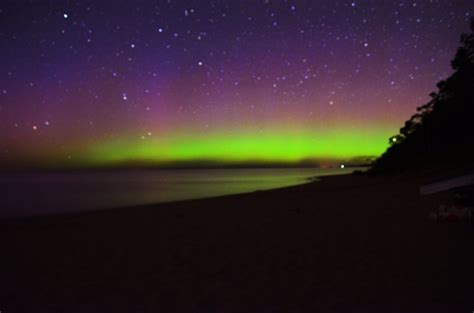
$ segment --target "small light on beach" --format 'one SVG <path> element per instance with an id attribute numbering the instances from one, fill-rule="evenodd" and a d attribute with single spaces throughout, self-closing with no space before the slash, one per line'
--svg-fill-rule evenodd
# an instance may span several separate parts
<path id="1" fill-rule="evenodd" d="M 343 165 L 342 163 L 340 166 L 341 169 L 344 169 L 345 167 L 344 163 Z"/>

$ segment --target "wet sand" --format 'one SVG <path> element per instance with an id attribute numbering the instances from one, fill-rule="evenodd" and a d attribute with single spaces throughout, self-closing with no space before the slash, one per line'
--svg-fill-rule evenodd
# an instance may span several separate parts
<path id="1" fill-rule="evenodd" d="M 433 223 L 426 218 L 428 209 L 439 204 L 440 196 L 423 198 L 418 195 L 418 186 L 430 179 L 415 174 L 396 177 L 374 178 L 352 175 L 325 177 L 319 182 L 269 191 L 207 199 L 69 215 L 0 221 L 0 311 L 5 312 L 472 312 L 474 308 L 474 232 L 467 223 Z"/>

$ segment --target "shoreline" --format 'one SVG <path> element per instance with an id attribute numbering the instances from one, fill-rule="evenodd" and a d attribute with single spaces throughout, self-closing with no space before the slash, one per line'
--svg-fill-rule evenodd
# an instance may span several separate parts
<path id="1" fill-rule="evenodd" d="M 155 173 L 135 171 L 129 172 L 110 172 L 114 176 L 110 176 L 105 172 L 91 172 L 85 173 L 69 172 L 65 173 L 47 172 L 39 179 L 35 179 L 35 173 L 28 172 L 23 175 L 0 178 L 0 186 L 4 187 L 0 192 L 0 206 L 2 210 L 0 220 L 22 219 L 26 218 L 45 217 L 57 215 L 79 214 L 83 212 L 91 212 L 131 208 L 135 207 L 166 204 L 183 201 L 191 201 L 233 195 L 238 195 L 260 191 L 265 191 L 300 185 L 316 181 L 318 177 L 349 174 L 352 169 L 339 169 L 333 170 L 301 169 L 304 173 L 294 169 L 277 169 L 275 173 L 270 172 L 266 169 L 247 169 L 244 176 L 245 180 L 241 180 L 239 172 L 235 173 L 235 169 L 215 169 L 216 172 L 205 170 L 196 170 L 197 172 L 187 170 L 183 172 L 172 170 L 169 177 L 161 171 Z M 22 201 L 23 196 L 30 194 L 31 200 Z M 123 189 L 125 185 L 127 189 L 120 193 L 113 190 L 117 188 Z M 144 174 L 143 179 L 135 180 L 137 175 Z M 95 190 L 103 190 L 106 192 L 99 195 Z M 2 185 L 6 181 L 13 181 L 13 184 Z M 352 170 L 360 170 L 365 169 L 357 167 Z M 171 183 L 167 183 L 166 179 L 171 179 Z M 291 174 L 284 174 L 289 170 Z M 115 180 L 121 182 L 116 185 Z M 72 199 L 79 201 L 74 203 Z M 201 184 L 203 178 L 205 183 Z"/>
<path id="2" fill-rule="evenodd" d="M 143 204 L 128 206 L 123 206 L 90 210 L 86 210 L 63 212 L 47 214 L 33 215 L 0 217 L 0 225 L 3 224 L 7 225 L 11 223 L 27 221 L 68 218 L 79 217 L 83 215 L 92 215 L 105 213 L 107 211 L 111 211 L 110 213 L 118 211 L 125 211 L 145 209 L 150 208 L 163 209 L 163 207 L 171 206 L 192 205 L 201 202 L 224 200 L 222 201 L 232 201 L 232 198 L 239 197 L 245 197 L 253 195 L 257 193 L 276 192 L 280 191 L 289 192 L 294 188 L 309 184 L 314 184 L 319 182 L 321 178 L 347 175 L 349 174 L 341 174 L 339 175 L 330 175 L 309 177 L 303 182 L 294 185 L 279 187 L 268 189 L 264 189 L 245 192 L 198 198 L 177 200 L 166 201 L 147 204 Z"/>
<path id="3" fill-rule="evenodd" d="M 310 312 L 358 311 L 371 312 L 439 312 L 472 310 L 472 283 L 474 271 L 473 231 L 467 223 L 436 224 L 429 221 L 426 214 L 428 209 L 439 202 L 440 197 L 420 198 L 417 187 L 428 179 L 414 175 L 391 177 L 370 177 L 354 175 L 325 176 L 321 181 L 299 185 L 243 194 L 117 209 L 0 222 L 0 241 L 5 257 L 0 272 L 3 282 L 0 288 L 0 304 L 5 311 L 62 311 L 107 311 L 126 312 L 135 311 L 198 312 L 287 311 Z"/>

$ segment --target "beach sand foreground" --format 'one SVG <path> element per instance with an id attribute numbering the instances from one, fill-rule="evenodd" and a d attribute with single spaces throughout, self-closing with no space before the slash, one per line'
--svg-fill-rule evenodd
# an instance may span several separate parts
<path id="1" fill-rule="evenodd" d="M 207 199 L 69 215 L 0 221 L 0 310 L 5 313 L 14 312 L 472 312 L 474 308 L 474 266 L 473 231 L 467 223 L 434 223 L 427 219 L 428 209 L 439 204 L 439 196 L 420 198 L 417 187 L 424 182 L 422 177 L 369 178 L 364 176 L 345 175 L 324 178 L 319 182 L 269 191 Z"/>

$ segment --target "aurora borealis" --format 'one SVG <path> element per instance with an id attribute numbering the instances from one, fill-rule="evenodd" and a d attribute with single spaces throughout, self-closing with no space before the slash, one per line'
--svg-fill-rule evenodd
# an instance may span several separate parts
<path id="1" fill-rule="evenodd" d="M 354 157 L 380 155 L 388 146 L 388 139 L 419 106 L 427 101 L 437 82 L 451 74 L 450 63 L 458 45 L 460 33 L 467 30 L 474 7 L 473 1 L 339 1 L 22 1 L 11 0 L 0 3 L 1 71 L 0 76 L 0 163 L 10 166 L 24 164 L 74 166 L 105 165 L 131 161 L 164 163 L 176 161 L 213 160 L 224 162 L 268 161 L 297 162 L 307 159 L 346 159 Z"/>

